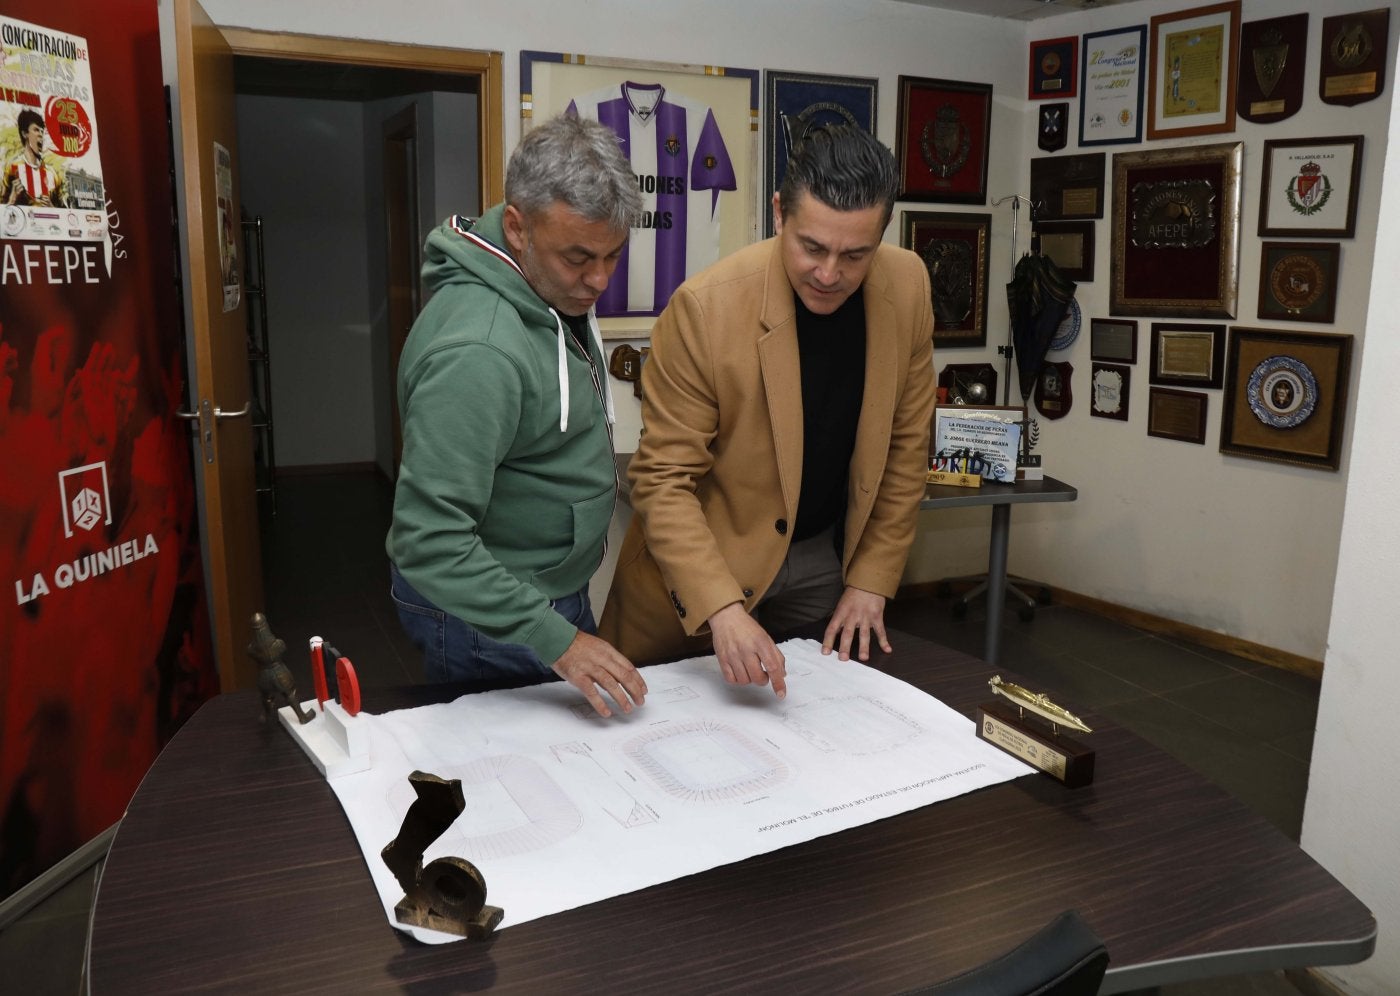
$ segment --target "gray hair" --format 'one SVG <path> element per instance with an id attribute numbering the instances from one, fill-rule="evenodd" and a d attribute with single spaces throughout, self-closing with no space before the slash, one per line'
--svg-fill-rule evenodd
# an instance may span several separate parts
<path id="1" fill-rule="evenodd" d="M 864 129 L 846 124 L 838 124 L 810 129 L 789 157 L 779 194 L 779 205 L 784 219 L 794 207 L 801 193 L 806 192 L 832 209 L 845 212 L 883 206 L 885 223 L 889 222 L 898 188 L 898 176 L 895 159 L 890 150 Z"/>
<path id="2" fill-rule="evenodd" d="M 621 150 L 617 136 L 600 123 L 566 114 L 539 124 L 522 139 L 509 160 L 505 181 L 505 199 L 528 216 L 538 214 L 560 201 L 587 220 L 608 222 L 616 230 L 630 229 L 643 206 L 636 175 Z"/>

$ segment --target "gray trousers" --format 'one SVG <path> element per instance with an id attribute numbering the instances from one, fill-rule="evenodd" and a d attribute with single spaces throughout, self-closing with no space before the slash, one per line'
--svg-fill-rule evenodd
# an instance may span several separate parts
<path id="1" fill-rule="evenodd" d="M 815 536 L 791 544 L 787 555 L 773 583 L 754 610 L 753 616 L 772 636 L 779 636 L 801 625 L 824 619 L 832 614 L 844 590 L 840 558 L 835 545 L 835 526 Z"/>

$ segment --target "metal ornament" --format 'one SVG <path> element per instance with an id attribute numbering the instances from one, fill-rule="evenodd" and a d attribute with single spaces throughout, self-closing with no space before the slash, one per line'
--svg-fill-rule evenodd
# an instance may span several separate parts
<path id="1" fill-rule="evenodd" d="M 969 127 L 961 120 L 958 109 L 950 104 L 944 104 L 937 112 L 933 119 L 926 123 L 921 131 L 920 146 L 921 155 L 927 167 L 937 176 L 945 180 L 951 177 L 966 165 L 971 151 L 971 133 Z"/>

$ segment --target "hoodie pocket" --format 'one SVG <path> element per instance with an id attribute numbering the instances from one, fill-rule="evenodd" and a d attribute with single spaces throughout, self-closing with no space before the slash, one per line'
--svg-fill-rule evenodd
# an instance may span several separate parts
<path id="1" fill-rule="evenodd" d="M 605 542 L 615 503 L 615 491 L 611 488 L 600 495 L 574 503 L 571 507 L 572 517 L 572 545 L 560 562 L 554 566 L 535 573 L 533 580 L 540 589 L 547 593 L 564 594 L 575 590 L 588 580 L 601 562 Z"/>

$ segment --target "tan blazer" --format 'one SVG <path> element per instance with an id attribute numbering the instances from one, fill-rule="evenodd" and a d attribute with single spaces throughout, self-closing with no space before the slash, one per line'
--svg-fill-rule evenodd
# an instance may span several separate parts
<path id="1" fill-rule="evenodd" d="M 653 330 L 650 355 L 643 367 L 643 432 L 629 471 L 635 516 L 625 537 L 599 633 L 637 664 L 708 652 L 708 616 L 738 600 L 751 612 L 774 579 L 787 553 L 800 491 L 803 454 L 803 417 L 794 294 L 783 267 L 776 238 L 734 253 L 678 288 Z M 919 502 L 924 492 L 929 431 L 934 399 L 931 292 L 926 268 L 916 254 L 882 243 L 864 283 L 867 346 L 863 405 L 849 474 L 843 565 L 845 584 L 889 597 L 895 594 L 914 535 Z"/>

